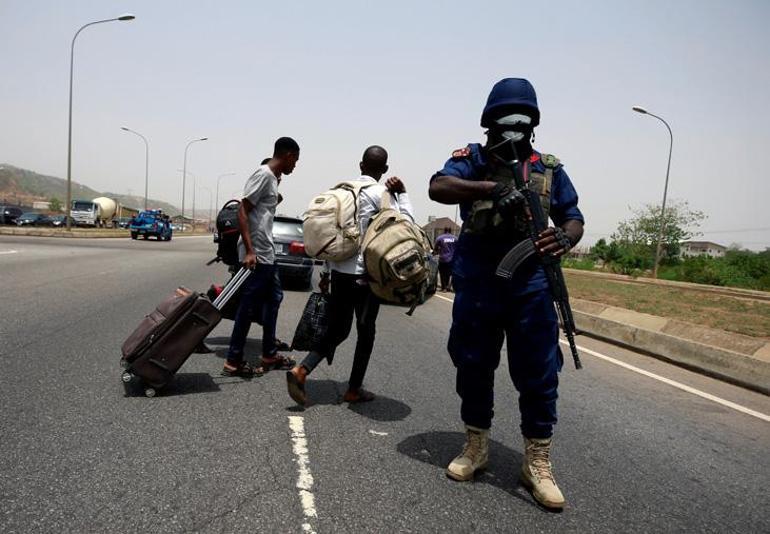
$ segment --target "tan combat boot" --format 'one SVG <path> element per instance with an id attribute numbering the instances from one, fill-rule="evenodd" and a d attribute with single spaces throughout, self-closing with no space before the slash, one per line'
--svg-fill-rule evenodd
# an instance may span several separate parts
<path id="1" fill-rule="evenodd" d="M 458 481 L 467 481 L 472 479 L 476 471 L 485 469 L 488 463 L 489 429 L 482 429 L 466 425 L 466 441 L 461 454 L 452 461 L 447 468 L 446 473 L 448 477 Z"/>
<path id="2" fill-rule="evenodd" d="M 565 504 L 565 500 L 554 479 L 550 457 L 551 439 L 531 439 L 524 437 L 525 455 L 522 467 L 521 480 L 524 485 L 531 490 L 534 498 L 545 507 L 555 509 L 562 509 Z"/>

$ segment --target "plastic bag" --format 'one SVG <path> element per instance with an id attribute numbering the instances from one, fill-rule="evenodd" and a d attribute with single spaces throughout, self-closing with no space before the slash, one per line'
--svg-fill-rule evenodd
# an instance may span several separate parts
<path id="1" fill-rule="evenodd" d="M 296 329 L 292 343 L 292 350 L 307 351 L 317 348 L 328 327 L 329 319 L 329 298 L 328 294 L 317 292 L 312 292 L 303 311 L 302 315 Z"/>

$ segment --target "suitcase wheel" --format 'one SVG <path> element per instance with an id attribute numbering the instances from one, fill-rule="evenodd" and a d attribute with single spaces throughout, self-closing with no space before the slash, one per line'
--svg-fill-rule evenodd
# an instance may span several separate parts
<path id="1" fill-rule="evenodd" d="M 121 378 L 124 383 L 128 383 L 132 381 L 134 375 L 127 371 L 124 371 L 121 376 Z"/>
<path id="2" fill-rule="evenodd" d="M 145 387 L 144 393 L 146 397 L 151 398 L 155 396 L 156 395 L 156 391 L 155 389 L 151 387 L 147 387 L 146 389 Z"/>

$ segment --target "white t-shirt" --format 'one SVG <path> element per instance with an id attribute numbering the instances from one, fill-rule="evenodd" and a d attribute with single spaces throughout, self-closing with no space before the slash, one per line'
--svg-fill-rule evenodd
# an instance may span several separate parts
<path id="1" fill-rule="evenodd" d="M 386 190 L 385 186 L 368 176 L 362 176 L 352 181 L 360 181 L 372 185 L 360 190 L 358 201 L 358 225 L 363 239 L 372 217 L 380 211 L 382 197 Z M 327 261 L 328 269 L 349 274 L 363 275 L 365 271 L 363 251 L 359 249 L 359 253 L 348 259 L 339 262 Z M 403 193 L 397 195 L 390 193 L 392 207 L 398 206 L 399 211 L 410 218 L 414 223 L 414 216 L 413 209 L 407 194 Z"/>
<path id="2" fill-rule="evenodd" d="M 272 233 L 274 217 L 278 201 L 277 190 L 278 181 L 268 165 L 261 165 L 248 179 L 244 187 L 243 198 L 247 199 L 254 207 L 249 213 L 248 222 L 249 232 L 258 263 L 271 264 L 275 263 L 275 250 Z M 241 237 L 238 244 L 239 258 L 242 262 L 246 254 L 245 246 Z"/>

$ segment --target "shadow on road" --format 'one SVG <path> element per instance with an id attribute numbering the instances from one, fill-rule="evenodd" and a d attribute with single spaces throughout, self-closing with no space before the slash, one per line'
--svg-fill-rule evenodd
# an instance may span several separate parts
<path id="1" fill-rule="evenodd" d="M 380 395 L 375 392 L 376 397 L 373 401 L 362 403 L 348 403 L 348 409 L 360 415 L 376 421 L 399 421 L 405 419 L 412 411 L 408 405 L 400 401 Z M 314 380 L 310 377 L 306 384 L 306 391 L 308 398 L 307 408 L 320 405 L 343 405 L 343 397 L 347 387 L 347 382 L 340 382 L 332 380 Z"/>
<path id="2" fill-rule="evenodd" d="M 222 359 L 226 358 L 230 342 L 230 337 L 220 337 L 210 337 L 205 340 L 206 345 L 213 351 L 210 353 Z M 244 353 L 249 361 L 254 364 L 258 363 L 259 356 L 262 352 L 262 344 L 261 339 L 248 338 L 244 347 Z M 281 353 L 291 356 L 287 351 L 281 351 Z M 199 354 L 207 354 L 205 353 L 196 353 Z"/>
<path id="3" fill-rule="evenodd" d="M 397 451 L 411 458 L 440 468 L 443 472 L 456 455 L 461 451 L 465 441 L 465 434 L 458 432 L 428 432 L 411 436 L 400 442 L 397 446 Z M 527 491 L 519 482 L 518 476 L 522 461 L 522 454 L 494 440 L 490 440 L 489 447 L 489 464 L 486 470 L 475 477 L 475 483 L 486 483 L 501 489 L 513 496 L 537 507 L 536 503 L 532 500 Z"/>
<path id="4" fill-rule="evenodd" d="M 189 394 L 218 392 L 221 391 L 221 385 L 227 383 L 222 381 L 216 381 L 209 373 L 177 373 L 173 378 L 170 383 L 157 392 L 159 396 L 176 396 Z M 125 396 L 144 396 L 145 386 L 142 381 L 138 379 L 134 379 L 133 383 L 124 384 Z M 224 376 L 222 380 L 226 380 Z"/>

